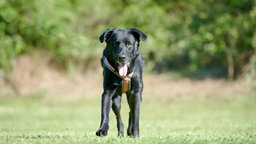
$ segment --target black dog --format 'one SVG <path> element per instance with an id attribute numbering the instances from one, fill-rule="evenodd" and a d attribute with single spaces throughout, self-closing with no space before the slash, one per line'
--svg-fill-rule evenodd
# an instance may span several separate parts
<path id="1" fill-rule="evenodd" d="M 139 137 L 139 124 L 140 106 L 141 96 L 143 88 L 142 74 L 144 63 L 142 57 L 139 51 L 140 39 L 145 41 L 148 37 L 139 30 L 135 28 L 131 28 L 127 29 L 109 29 L 104 32 L 99 38 L 101 43 L 105 40 L 106 44 L 101 61 L 103 69 L 103 74 L 104 80 L 103 85 L 104 91 L 102 95 L 101 116 L 101 121 L 99 130 L 96 133 L 97 136 L 105 136 L 108 134 L 109 124 L 109 116 L 110 108 L 112 107 L 117 119 L 118 136 L 122 137 L 124 134 L 124 126 L 121 117 L 120 113 L 121 103 L 121 99 L 122 93 L 126 93 L 129 106 L 130 110 L 129 115 L 129 123 L 127 133 L 128 136 Z"/>

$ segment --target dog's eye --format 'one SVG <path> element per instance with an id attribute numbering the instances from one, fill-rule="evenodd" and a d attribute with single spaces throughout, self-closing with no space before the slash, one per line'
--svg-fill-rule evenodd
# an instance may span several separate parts
<path id="1" fill-rule="evenodd" d="M 130 41 L 126 41 L 125 44 L 127 46 L 132 46 L 132 43 Z"/>
<path id="2" fill-rule="evenodd" d="M 116 45 L 114 46 L 119 46 L 120 44 L 119 40 L 118 42 L 117 40 L 114 44 Z"/>

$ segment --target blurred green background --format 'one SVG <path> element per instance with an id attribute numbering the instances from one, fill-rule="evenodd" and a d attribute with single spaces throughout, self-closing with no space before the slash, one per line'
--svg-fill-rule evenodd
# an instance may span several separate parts
<path id="1" fill-rule="evenodd" d="M 5 144 L 12 143 L 101 143 L 187 143 L 256 143 L 256 4 L 256 0 L 97 0 L 0 0 L 0 142 Z M 111 111 L 109 136 L 105 139 L 94 136 L 100 121 L 100 114 L 102 87 L 102 69 L 100 65 L 100 60 L 105 44 L 100 43 L 98 37 L 108 28 L 129 28 L 136 27 L 149 36 L 148 40 L 141 43 L 141 50 L 145 63 L 143 100 L 141 104 L 141 139 L 135 140 L 126 137 L 122 139 L 117 138 L 116 121 L 114 115 Z M 127 126 L 129 108 L 125 96 L 122 102 L 122 114 L 125 126 Z"/>
<path id="2" fill-rule="evenodd" d="M 233 79 L 241 77 L 245 77 L 248 79 L 255 79 L 256 75 L 256 33 L 255 29 L 256 25 L 256 0 L 177 0 L 173 1 L 167 0 L 144 0 L 142 1 L 132 0 L 44 0 L 0 0 L 0 69 L 1 77 L 13 69 L 10 61 L 23 54 L 32 55 L 36 52 L 43 53 L 52 56 L 51 62 L 55 67 L 67 70 L 73 70 L 80 69 L 85 70 L 99 66 L 98 60 L 105 45 L 99 43 L 98 38 L 101 33 L 110 27 L 115 28 L 119 27 L 123 28 L 136 27 L 148 35 L 149 40 L 141 45 L 141 50 L 146 63 L 146 70 L 149 72 L 162 73 L 177 71 L 184 76 L 200 78 L 208 77 Z"/>

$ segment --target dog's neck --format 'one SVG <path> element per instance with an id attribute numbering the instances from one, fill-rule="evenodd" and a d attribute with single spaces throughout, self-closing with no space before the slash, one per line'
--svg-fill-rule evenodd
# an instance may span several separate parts
<path id="1" fill-rule="evenodd" d="M 128 67 L 128 73 L 130 73 L 134 72 L 136 64 L 135 66 L 134 62 L 135 63 L 137 58 L 138 58 L 140 54 L 136 54 L 135 56 L 131 61 L 129 66 Z"/>

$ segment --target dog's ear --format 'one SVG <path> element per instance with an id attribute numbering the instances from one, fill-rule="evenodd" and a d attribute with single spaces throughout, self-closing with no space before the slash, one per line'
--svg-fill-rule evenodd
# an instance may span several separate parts
<path id="1" fill-rule="evenodd" d="M 134 35 L 136 39 L 140 40 L 141 38 L 143 41 L 147 40 L 147 36 L 139 30 L 136 28 L 129 28 L 129 29 L 133 35 Z"/>
<path id="2" fill-rule="evenodd" d="M 115 29 L 110 28 L 108 29 L 104 32 L 103 32 L 99 38 L 100 42 L 102 43 L 105 41 L 103 40 L 108 41 L 112 34 L 114 30 Z"/>

